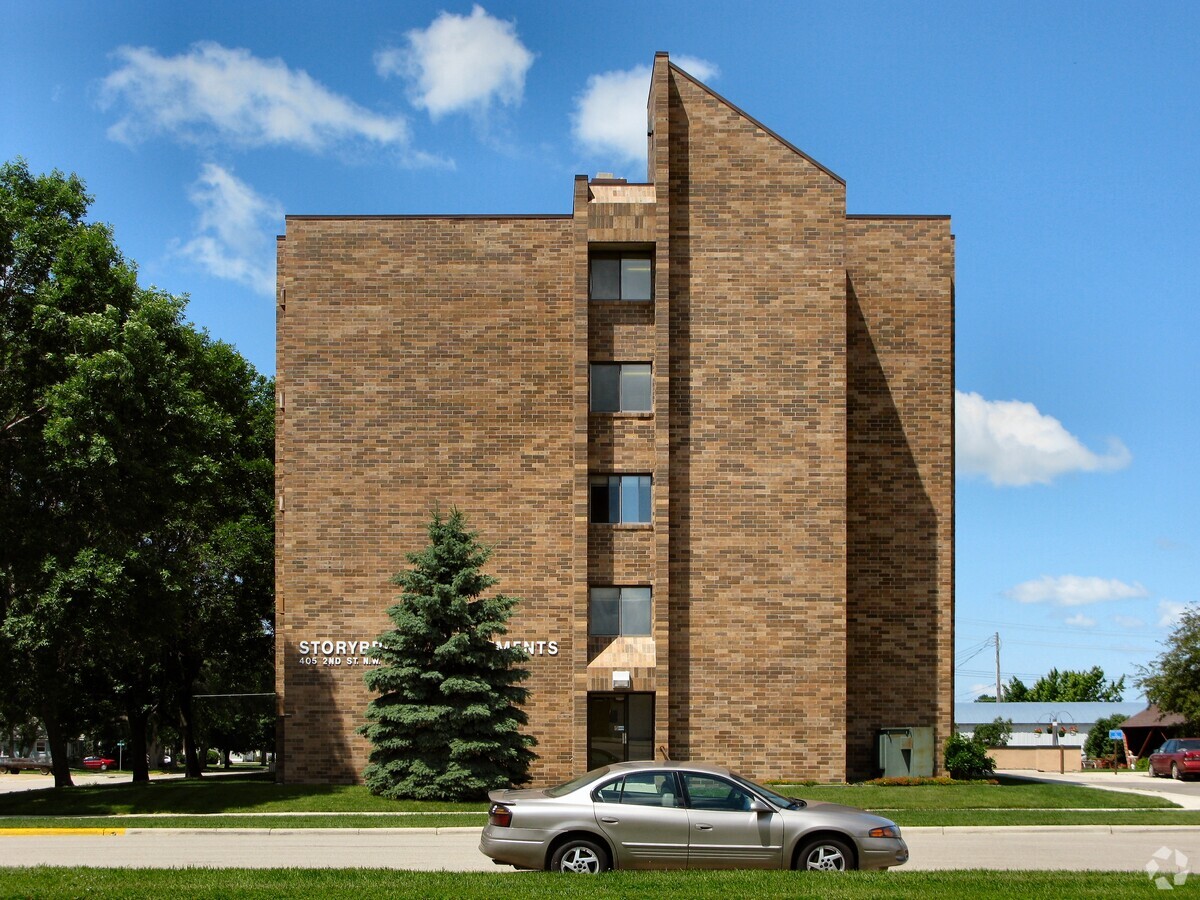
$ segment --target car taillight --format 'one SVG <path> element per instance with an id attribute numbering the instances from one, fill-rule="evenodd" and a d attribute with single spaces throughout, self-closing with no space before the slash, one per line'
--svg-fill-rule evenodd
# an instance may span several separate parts
<path id="1" fill-rule="evenodd" d="M 512 812 L 510 808 L 501 804 L 493 803 L 489 810 L 489 824 L 500 827 L 510 827 L 512 819 Z"/>
<path id="2" fill-rule="evenodd" d="M 872 828 L 868 833 L 869 837 L 876 838 L 900 838 L 900 831 L 898 827 L 893 825 Z"/>
<path id="3" fill-rule="evenodd" d="M 1200 751 L 1186 751 L 1183 755 L 1183 759 L 1200 759 Z"/>

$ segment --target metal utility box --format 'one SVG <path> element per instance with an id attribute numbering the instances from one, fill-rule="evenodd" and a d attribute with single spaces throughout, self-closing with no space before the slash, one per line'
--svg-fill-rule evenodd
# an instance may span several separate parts
<path id="1" fill-rule="evenodd" d="M 932 726 L 888 727 L 881 729 L 878 738 L 878 763 L 883 777 L 932 777 L 934 766 L 934 743 Z"/>

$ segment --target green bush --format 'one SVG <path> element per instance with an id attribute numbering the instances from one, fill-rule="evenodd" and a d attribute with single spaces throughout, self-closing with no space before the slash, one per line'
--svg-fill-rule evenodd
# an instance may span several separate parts
<path id="1" fill-rule="evenodd" d="M 974 741 L 986 747 L 1001 747 L 1006 746 L 1012 734 L 1012 720 L 997 717 L 993 722 L 980 724 L 974 728 Z"/>
<path id="2" fill-rule="evenodd" d="M 995 760 L 986 754 L 986 750 L 980 743 L 966 738 L 956 732 L 949 736 L 944 745 L 944 765 L 951 777 L 957 779 L 987 778 L 995 773 Z"/>
<path id="3" fill-rule="evenodd" d="M 1097 720 L 1092 727 L 1088 734 L 1084 744 L 1084 751 L 1090 759 L 1111 759 L 1115 747 L 1116 751 L 1118 762 L 1124 762 L 1124 748 L 1122 743 L 1111 740 L 1108 736 L 1109 731 L 1118 728 L 1129 717 L 1120 713 Z"/>
<path id="4" fill-rule="evenodd" d="M 1138 758 L 1135 766 L 1135 770 L 1144 772 L 1149 770 L 1149 756 Z"/>
<path id="5" fill-rule="evenodd" d="M 215 749 L 210 748 L 207 752 L 207 765 L 212 766 L 220 765 L 221 759 L 219 752 Z"/>

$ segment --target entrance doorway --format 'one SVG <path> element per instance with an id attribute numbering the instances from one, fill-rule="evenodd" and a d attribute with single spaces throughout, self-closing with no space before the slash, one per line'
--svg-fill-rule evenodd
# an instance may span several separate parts
<path id="1" fill-rule="evenodd" d="M 654 756 L 654 693 L 589 693 L 588 698 L 588 770 L 615 762 L 630 760 L 652 760 Z"/>

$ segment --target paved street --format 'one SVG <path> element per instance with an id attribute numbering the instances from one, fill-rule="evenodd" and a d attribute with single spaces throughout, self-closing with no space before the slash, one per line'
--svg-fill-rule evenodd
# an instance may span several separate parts
<path id="1" fill-rule="evenodd" d="M 175 830 L 130 828 L 121 834 L 0 835 L 0 860 L 5 865 L 72 865 L 160 867 L 209 866 L 232 867 L 347 867 L 469 871 L 512 871 L 495 865 L 477 851 L 479 829 L 272 829 Z M 913 855 L 905 870 L 960 868 L 1102 870 L 1140 871 L 1162 847 L 1182 853 L 1200 867 L 1200 827 L 1130 826 L 1081 826 L 1070 828 L 904 828 Z M 1135 773 L 1090 772 L 1061 775 L 1055 773 L 1011 772 L 1024 777 L 1164 796 L 1187 808 L 1200 809 L 1200 782 L 1175 782 Z M 52 786 L 53 778 L 25 772 L 18 776 L 0 776 L 0 791 L 37 789 Z M 79 773 L 75 777 L 78 784 L 126 781 L 129 773 Z"/>
<path id="2" fill-rule="evenodd" d="M 131 829 L 120 835 L 0 835 L 0 857 L 6 865 L 64 865 L 169 867 L 347 867 L 469 871 L 512 871 L 496 866 L 478 852 L 479 829 L 375 829 L 215 830 Z M 1140 871 L 1160 847 L 1180 851 L 1191 860 L 1200 861 L 1200 829 L 1193 827 L 1116 827 L 1092 826 L 1073 828 L 905 828 L 904 832 L 913 854 L 907 870 L 977 868 L 1071 870 L 1086 869 Z"/>

